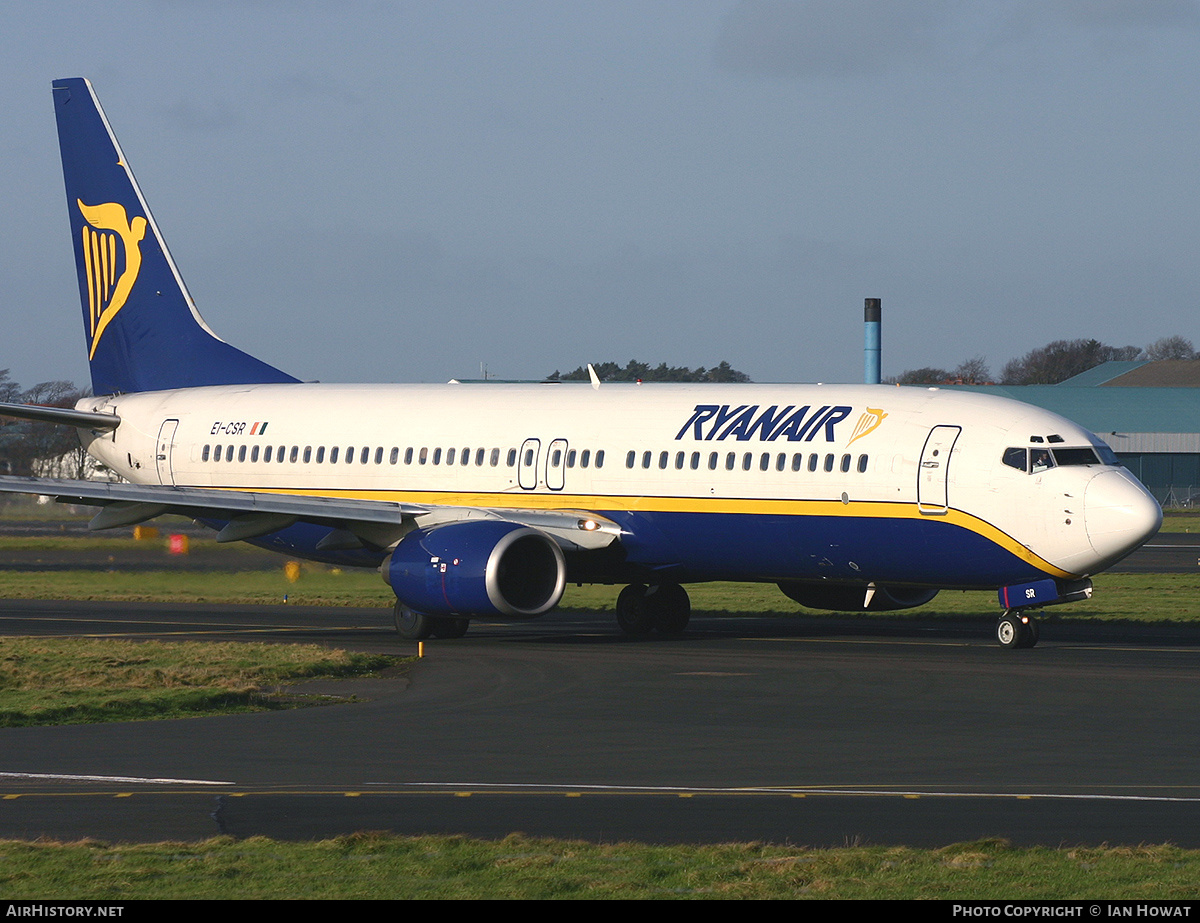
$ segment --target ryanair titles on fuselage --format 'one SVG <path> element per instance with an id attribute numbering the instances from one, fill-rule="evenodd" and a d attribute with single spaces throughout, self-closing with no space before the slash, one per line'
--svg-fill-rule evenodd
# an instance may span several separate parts
<path id="1" fill-rule="evenodd" d="M 731 437 L 738 441 L 749 441 L 756 438 L 765 443 L 782 439 L 789 442 L 812 441 L 823 431 L 826 443 L 835 441 L 835 426 L 852 413 L 853 407 L 843 405 L 835 406 L 825 405 L 813 410 L 810 404 L 801 407 L 772 405 L 764 409 L 760 405 L 696 404 L 691 416 L 674 438 L 680 440 L 686 438 L 689 432 L 696 441 L 721 441 Z M 879 411 L 867 410 L 876 417 L 875 426 L 886 416 Z M 859 435 L 870 431 L 872 426 Z"/>

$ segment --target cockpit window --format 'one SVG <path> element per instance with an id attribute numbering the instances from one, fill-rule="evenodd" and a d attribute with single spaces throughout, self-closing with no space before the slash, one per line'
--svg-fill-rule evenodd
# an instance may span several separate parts
<path id="1" fill-rule="evenodd" d="M 1103 465 L 1118 467 L 1122 465 L 1120 461 L 1111 447 L 1104 443 L 1093 445 Z"/>
<path id="2" fill-rule="evenodd" d="M 1027 449 L 1018 447 L 1005 448 L 1003 455 L 1003 463 L 1007 466 L 1014 468 L 1021 471 L 1027 471 Z"/>
<path id="3" fill-rule="evenodd" d="M 1048 449 L 1035 448 L 1031 450 L 1030 457 L 1031 464 L 1030 469 L 1031 473 L 1039 473 L 1054 467 L 1055 463 L 1053 457 Z"/>
<path id="4" fill-rule="evenodd" d="M 1119 461 L 1109 447 L 1104 445 L 1084 447 L 1061 447 L 1053 449 L 1038 447 L 1028 449 L 1021 447 L 1011 447 L 1004 450 L 1002 460 L 1005 465 L 1018 470 L 1036 474 L 1057 466 L 1120 465 Z"/>
<path id="5" fill-rule="evenodd" d="M 1053 450 L 1054 457 L 1058 464 L 1063 466 L 1076 465 L 1098 465 L 1100 462 L 1094 450 L 1090 446 L 1085 448 L 1057 448 Z"/>

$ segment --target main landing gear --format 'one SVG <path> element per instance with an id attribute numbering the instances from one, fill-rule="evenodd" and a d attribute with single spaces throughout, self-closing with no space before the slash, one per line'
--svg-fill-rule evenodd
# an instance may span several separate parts
<path id="1" fill-rule="evenodd" d="M 1006 648 L 1033 648 L 1037 643 L 1040 635 L 1040 631 L 1037 621 L 1028 612 L 1020 610 L 1006 610 L 997 623 L 996 634 L 999 644 Z"/>
<path id="2" fill-rule="evenodd" d="M 446 616 L 432 616 L 417 612 L 397 600 L 394 609 L 394 617 L 396 629 L 399 635 L 406 640 L 423 640 L 433 637 L 441 639 L 449 639 L 460 638 L 468 631 L 469 619 Z"/>
<path id="3" fill-rule="evenodd" d="M 690 601 L 687 593 L 682 586 L 672 583 L 664 583 L 655 585 L 635 584 L 625 587 L 618 596 L 616 603 L 616 616 L 619 627 L 630 637 L 644 637 L 655 631 L 664 635 L 677 635 L 684 631 L 690 619 Z"/>

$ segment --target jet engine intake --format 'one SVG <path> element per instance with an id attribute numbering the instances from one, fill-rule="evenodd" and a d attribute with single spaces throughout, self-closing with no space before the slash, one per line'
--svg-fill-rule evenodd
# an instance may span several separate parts
<path id="1" fill-rule="evenodd" d="M 556 606 L 564 592 L 566 571 L 564 557 L 557 543 L 543 532 L 515 523 L 499 520 L 478 520 L 447 523 L 408 533 L 383 564 L 382 574 L 403 604 L 420 613 L 432 615 L 486 615 L 519 620 L 536 618 Z"/>

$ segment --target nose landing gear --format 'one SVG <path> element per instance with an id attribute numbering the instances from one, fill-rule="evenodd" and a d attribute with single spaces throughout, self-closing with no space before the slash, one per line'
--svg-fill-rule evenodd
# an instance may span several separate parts
<path id="1" fill-rule="evenodd" d="M 1007 648 L 1033 648 L 1037 643 L 1040 635 L 1040 631 L 1037 621 L 1028 612 L 1015 610 L 1007 610 L 998 621 L 996 629 L 996 637 L 1001 646 Z"/>

